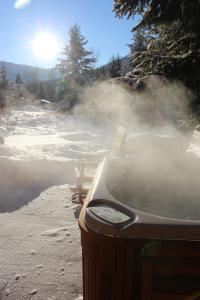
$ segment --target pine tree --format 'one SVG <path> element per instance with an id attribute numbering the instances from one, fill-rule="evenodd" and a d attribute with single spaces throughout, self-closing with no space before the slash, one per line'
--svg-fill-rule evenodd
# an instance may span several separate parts
<path id="1" fill-rule="evenodd" d="M 114 0 L 114 10 L 119 17 L 126 16 L 129 18 L 139 13 L 141 17 L 139 24 L 134 28 L 140 28 L 144 27 L 149 28 L 155 25 L 159 25 L 164 24 L 169 25 L 175 22 L 186 31 L 199 32 L 200 30 L 200 24 L 199 20 L 200 10 L 200 5 L 199 0 L 137 0 Z"/>
<path id="2" fill-rule="evenodd" d="M 6 89 L 8 87 L 8 83 L 7 74 L 6 68 L 3 64 L 1 71 L 0 72 L 0 86 L 2 89 Z"/>
<path id="3" fill-rule="evenodd" d="M 133 41 L 132 43 L 128 45 L 131 53 L 137 52 L 141 52 L 147 50 L 147 45 L 148 39 L 146 35 L 146 33 L 144 29 L 139 29 L 135 32 L 134 32 L 132 40 Z"/>
<path id="4" fill-rule="evenodd" d="M 60 63 L 56 66 L 60 70 L 62 74 L 65 79 L 72 79 L 79 84 L 83 84 L 87 81 L 91 71 L 96 61 L 93 52 L 86 50 L 86 46 L 88 42 L 85 37 L 81 33 L 79 25 L 74 25 L 69 32 L 70 39 L 69 40 L 69 44 L 65 46 L 63 54 L 63 58 L 59 59 Z"/>
<path id="5" fill-rule="evenodd" d="M 5 106 L 6 100 L 5 101 L 5 96 L 1 89 L 0 90 L 0 110 L 3 110 Z"/>
<path id="6" fill-rule="evenodd" d="M 4 65 L 3 65 L 1 70 L 0 73 L 0 109 L 3 110 L 5 108 L 6 104 L 6 95 L 8 86 L 8 82 L 6 69 Z"/>
<path id="7" fill-rule="evenodd" d="M 88 42 L 82 34 L 78 25 L 74 25 L 69 32 L 69 43 L 65 46 L 62 59 L 59 59 L 60 63 L 56 67 L 61 71 L 62 77 L 60 84 L 60 91 L 58 96 L 62 110 L 67 110 L 71 108 L 80 101 L 81 90 L 82 86 L 90 83 L 94 75 L 94 65 L 96 61 L 95 57 L 93 52 L 86 49 L 86 46 Z"/>
<path id="8" fill-rule="evenodd" d="M 21 76 L 18 72 L 15 79 L 15 83 L 18 85 L 20 85 L 24 82 L 23 81 Z"/>
<path id="9" fill-rule="evenodd" d="M 143 51 L 140 53 L 133 53 L 132 60 L 134 67 L 143 68 L 145 74 L 155 74 L 162 75 L 168 78 L 177 79 L 182 81 L 191 89 L 198 95 L 197 101 L 200 105 L 200 24 L 199 20 L 200 10 L 200 0 L 118 0 L 114 0 L 114 10 L 119 17 L 127 16 L 129 18 L 138 14 L 141 16 L 140 21 L 133 29 L 135 33 L 138 29 L 148 31 L 153 34 L 154 39 L 150 42 L 147 43 L 147 51 Z"/>
<path id="10" fill-rule="evenodd" d="M 121 68 L 122 70 L 121 60 L 119 56 L 119 55 L 115 57 L 113 54 L 113 57 L 111 59 L 109 63 L 108 70 L 111 78 L 120 77 L 121 75 Z"/>
<path id="11" fill-rule="evenodd" d="M 104 65 L 99 67 L 95 69 L 94 70 L 94 79 L 96 80 L 98 80 L 103 81 L 101 80 L 109 79 L 110 78 L 110 74 L 109 69 L 107 65 L 105 67 Z"/>

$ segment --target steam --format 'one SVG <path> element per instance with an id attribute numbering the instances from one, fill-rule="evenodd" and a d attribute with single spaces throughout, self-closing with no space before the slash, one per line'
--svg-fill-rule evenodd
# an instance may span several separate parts
<path id="1" fill-rule="evenodd" d="M 65 183 L 72 184 L 74 181 L 74 165 L 73 161 L 65 162 L 65 163 L 57 161 L 43 160 L 22 161 L 9 159 L 10 158 L 0 157 L 0 165 L 3 176 L 1 177 L 0 186 L 1 191 L 0 204 L 0 213 L 8 212 L 12 212 L 22 207 L 35 199 L 39 196 L 41 192 L 53 186 L 58 185 L 67 184 Z"/>
<path id="2" fill-rule="evenodd" d="M 104 117 L 108 119 L 116 125 L 122 125 L 126 127 L 139 128 L 141 129 L 154 126 L 178 126 L 181 119 L 189 119 L 190 112 L 189 105 L 193 96 L 181 83 L 177 82 L 170 83 L 156 77 L 150 77 L 145 83 L 145 90 L 134 92 L 124 84 L 120 84 L 113 81 L 98 82 L 84 89 L 82 95 L 82 103 L 74 109 L 75 114 L 80 114 L 92 116 L 96 118 L 100 117 Z"/>
<path id="3" fill-rule="evenodd" d="M 17 0 L 15 3 L 14 7 L 16 8 L 14 9 L 21 9 L 30 4 L 31 2 L 31 0 Z"/>
<path id="4" fill-rule="evenodd" d="M 123 203 L 135 209 L 151 214 L 169 218 L 189 220 L 200 220 L 200 203 L 199 199 L 200 191 L 199 181 L 200 169 L 200 161 L 198 157 L 187 152 L 187 148 L 189 144 L 189 139 L 185 136 L 178 135 L 174 137 L 160 136 L 153 134 L 140 134 L 131 137 L 125 141 L 124 154 L 125 159 L 110 164 L 107 180 L 107 187 L 111 194 L 117 199 Z"/>
<path id="5" fill-rule="evenodd" d="M 117 84 L 113 81 L 96 83 L 92 86 L 84 90 L 81 104 L 75 109 L 75 113 L 80 114 L 90 115 L 107 119 L 116 125 L 122 125 L 129 129 L 132 134 L 128 136 L 124 144 L 122 160 L 111 160 L 107 176 L 107 187 L 110 192 L 116 199 L 133 208 L 152 214 L 170 218 L 192 220 L 200 220 L 200 203 L 199 199 L 200 193 L 199 179 L 200 173 L 200 159 L 192 153 L 187 150 L 192 140 L 192 133 L 178 130 L 181 124 L 185 126 L 184 122 L 191 126 L 191 117 L 190 105 L 192 100 L 192 94 L 179 82 L 167 82 L 156 76 L 150 76 L 149 79 L 145 78 L 143 82 L 144 89 L 136 92 L 132 90 L 124 84 Z M 158 135 L 160 128 L 167 127 L 175 128 L 170 132 Z M 192 120 L 194 125 L 196 120 Z"/>
<path id="6" fill-rule="evenodd" d="M 159 128 L 170 125 L 176 127 L 181 118 L 187 118 L 190 113 L 189 106 L 192 96 L 188 90 L 181 84 L 176 82 L 172 83 L 165 82 L 157 77 L 152 77 L 145 81 L 145 90 L 134 92 L 126 85 L 110 81 L 98 82 L 84 89 L 81 95 L 81 103 L 74 108 L 74 121 L 67 124 L 67 119 L 52 119 L 53 133 L 62 131 L 67 141 L 59 153 L 56 149 L 56 155 L 64 156 L 70 159 L 82 157 L 88 159 L 101 157 L 98 151 L 105 147 L 106 138 L 111 139 L 108 133 L 110 127 L 123 126 L 132 130 L 132 135 L 125 141 L 124 152 L 125 162 L 118 166 L 114 166 L 110 168 L 114 181 L 120 189 L 116 196 L 138 209 L 143 202 L 145 208 L 153 213 L 155 207 L 165 207 L 165 211 L 174 206 L 169 204 L 169 198 L 172 203 L 176 196 L 187 206 L 190 193 L 188 175 L 195 183 L 192 187 L 195 192 L 194 196 L 195 202 L 199 193 L 196 177 L 199 178 L 197 167 L 192 174 L 194 164 L 187 159 L 186 151 L 190 140 L 186 135 L 179 134 L 173 138 L 162 137 L 151 133 L 153 128 L 155 132 Z M 20 165 L 9 166 L 12 172 L 7 175 L 7 182 L 13 177 L 12 185 L 16 181 L 20 188 L 26 181 L 28 192 L 30 186 L 30 194 L 28 198 L 20 194 L 18 198 L 19 207 L 13 207 L 15 190 L 10 200 L 9 208 L 0 205 L 0 211 L 11 211 L 21 207 L 21 198 L 31 201 L 36 197 L 32 192 L 32 184 L 34 187 L 34 191 L 38 191 L 35 187 L 39 186 L 39 190 L 55 184 L 62 184 L 66 179 L 72 184 L 73 163 L 69 163 L 68 167 L 64 164 L 56 162 L 50 164 L 48 160 L 42 162 L 38 160 Z M 51 118 L 46 118 L 44 113 L 44 118 L 33 120 L 28 114 L 26 122 L 23 118 L 23 127 L 32 128 L 43 125 L 43 129 L 47 134 L 51 134 Z M 25 107 L 32 99 L 32 95 L 24 89 L 23 94 Z M 72 129 L 77 131 L 73 136 L 73 143 L 69 143 L 70 137 L 68 132 Z M 91 117 L 95 120 L 100 119 L 97 126 L 102 131 L 96 130 L 96 123 L 90 121 Z M 86 133 L 96 132 L 93 139 L 89 133 L 88 143 Z M 108 119 L 111 126 L 104 126 Z M 85 135 L 80 142 L 80 133 Z M 31 134 L 31 139 L 34 138 L 34 130 Z M 112 193 L 114 194 L 117 188 L 113 188 Z M 9 190 L 5 188 L 5 196 Z M 181 189 L 180 198 L 177 194 Z M 167 215 L 174 216 L 170 211 Z M 87 118 L 78 118 L 83 115 Z M 129 191 L 130 186 L 135 188 Z M 38 146 L 32 148 L 38 150 Z M 115 174 L 120 175 L 116 179 Z M 128 179 L 124 183 L 124 178 Z M 191 218 L 195 217 L 191 213 Z M 37 138 L 37 129 L 35 133 Z M 6 204 L 4 200 L 2 205 Z"/>
<path id="7" fill-rule="evenodd" d="M 115 122 L 125 125 L 126 121 L 126 117 L 131 118 L 131 107 L 130 96 L 129 92 L 122 88 L 120 85 L 112 84 L 109 82 L 100 82 L 102 83 L 97 83 L 87 88 L 83 91 L 82 98 L 82 103 L 75 108 L 74 113 L 81 114 L 97 118 L 100 117 L 104 117 Z"/>

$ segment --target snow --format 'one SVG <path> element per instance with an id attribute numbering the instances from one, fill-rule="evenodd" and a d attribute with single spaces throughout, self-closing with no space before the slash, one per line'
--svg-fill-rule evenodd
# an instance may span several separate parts
<path id="1" fill-rule="evenodd" d="M 74 167 L 77 160 L 82 159 L 92 161 L 97 161 L 102 158 L 105 154 L 110 137 L 108 129 L 105 124 L 100 124 L 93 120 L 88 120 L 80 116 L 63 115 L 37 106 L 27 105 L 27 106 L 12 112 L 5 118 L 7 125 L 7 135 L 5 138 L 5 144 L 0 147 L 0 168 L 4 175 L 1 179 L 0 184 L 0 213 L 5 212 L 12 212 L 23 207 L 36 198 L 44 191 L 52 186 L 75 183 L 75 176 Z M 104 131 L 108 132 L 105 138 Z"/>
<path id="2" fill-rule="evenodd" d="M 5 300 L 37 299 L 44 300 L 50 299 L 69 300 L 82 300 L 82 278 L 80 234 L 77 222 L 77 211 L 78 207 L 71 202 L 72 193 L 70 188 L 74 183 L 74 166 L 76 161 L 81 158 L 92 160 L 99 160 L 105 153 L 110 140 L 110 131 L 105 124 L 99 124 L 93 120 L 87 120 L 83 117 L 56 114 L 51 111 L 29 105 L 13 112 L 4 118 L 7 125 L 7 133 L 5 137 L 5 144 L 0 146 L 0 168 L 1 172 L 0 191 L 0 299 Z"/>
<path id="3" fill-rule="evenodd" d="M 106 140 L 102 133 L 104 129 L 102 123 L 100 127 L 92 121 L 84 120 L 77 117 L 65 116 L 59 114 L 55 114 L 51 111 L 45 110 L 39 110 L 33 107 L 28 107 L 29 111 L 20 110 L 14 112 L 10 117 L 9 123 L 13 125 L 13 127 L 10 131 L 8 136 L 5 141 L 5 143 L 13 152 L 13 159 L 45 159 L 57 161 L 67 161 L 70 159 L 79 159 L 83 153 L 85 155 L 98 155 L 99 150 L 105 150 Z"/>
<path id="4" fill-rule="evenodd" d="M 29 300 L 36 299 L 45 300 L 49 299 L 60 300 L 73 300 L 79 298 L 82 292 L 81 263 L 81 249 L 79 231 L 77 221 L 74 217 L 75 209 L 71 202 L 71 195 L 70 186 L 65 185 L 53 187 L 42 192 L 40 195 L 27 205 L 11 213 L 0 214 L 0 289 L 2 284 L 2 294 L 0 290 L 1 299 L 18 300 L 24 299 Z M 33 291 L 37 291 L 35 299 L 33 296 Z M 67 208 L 63 207 L 67 204 Z M 9 293 L 9 298 L 6 297 Z"/>

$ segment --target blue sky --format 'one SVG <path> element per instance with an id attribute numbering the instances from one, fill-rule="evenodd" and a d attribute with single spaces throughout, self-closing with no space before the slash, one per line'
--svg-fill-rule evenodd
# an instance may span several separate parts
<path id="1" fill-rule="evenodd" d="M 88 49 L 93 49 L 97 55 L 98 59 L 98 65 L 106 63 L 114 53 L 123 56 L 128 53 L 127 45 L 130 41 L 132 35 L 130 31 L 134 24 L 133 20 L 117 19 L 112 11 L 113 4 L 113 0 L 21 0 L 17 1 L 27 1 L 31 3 L 20 9 L 15 9 L 16 0 L 1 0 L 0 5 L 0 60 L 8 61 L 16 63 L 26 64 L 41 67 L 53 67 L 57 62 L 56 57 L 46 61 L 33 55 L 32 42 L 36 34 L 40 32 L 48 32 L 56 36 L 59 43 L 60 52 L 67 42 L 69 28 L 76 23 L 80 25 L 82 33 L 88 40 Z"/>

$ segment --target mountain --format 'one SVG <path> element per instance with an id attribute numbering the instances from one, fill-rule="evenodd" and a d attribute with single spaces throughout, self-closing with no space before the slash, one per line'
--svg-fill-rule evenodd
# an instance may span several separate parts
<path id="1" fill-rule="evenodd" d="M 19 73 L 22 78 L 24 83 L 27 83 L 31 81 L 37 80 L 41 81 L 56 80 L 60 78 L 61 76 L 59 70 L 55 69 L 56 68 L 50 69 L 40 68 L 21 64 L 17 64 L 9 62 L 0 61 L 0 69 L 4 66 L 5 66 L 7 74 L 7 76 L 9 80 L 14 82 L 17 74 Z M 121 58 L 122 70 L 121 69 L 122 76 L 125 76 L 130 70 L 130 60 L 129 56 L 126 56 Z M 106 64 L 97 68 L 97 70 L 102 68 L 107 69 L 109 69 L 110 62 Z"/>
<path id="2" fill-rule="evenodd" d="M 0 68 L 1 70 L 2 66 L 5 66 L 7 73 L 8 79 L 11 81 L 15 81 L 15 78 L 18 72 L 22 78 L 24 83 L 35 80 L 45 81 L 50 80 L 54 80 L 59 78 L 59 71 L 55 69 L 47 69 L 34 67 L 26 65 L 17 64 L 13 63 L 0 61 Z"/>

